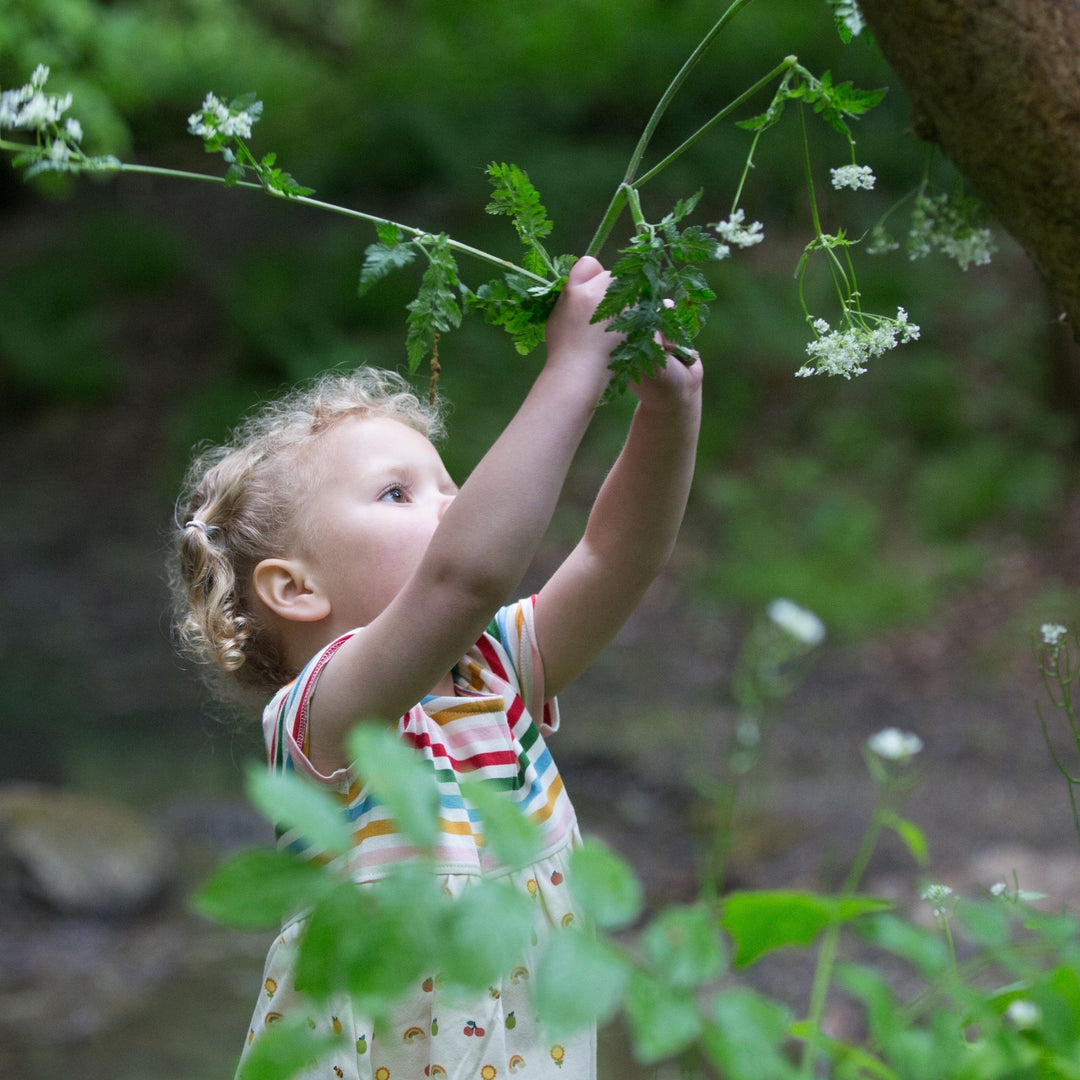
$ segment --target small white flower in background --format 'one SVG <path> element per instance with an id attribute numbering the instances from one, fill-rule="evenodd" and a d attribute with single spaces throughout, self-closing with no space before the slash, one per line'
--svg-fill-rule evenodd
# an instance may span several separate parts
<path id="1" fill-rule="evenodd" d="M 900 307 L 894 319 L 882 316 L 872 316 L 878 323 L 874 326 L 849 324 L 847 329 L 833 330 L 827 321 L 819 318 L 811 322 L 817 338 L 807 344 L 806 351 L 811 360 L 795 373 L 797 377 L 807 377 L 818 374 L 839 375 L 847 379 L 865 373 L 867 363 L 900 344 L 915 340 L 920 336 L 920 326 L 909 321 L 906 310 Z"/>
<path id="2" fill-rule="evenodd" d="M 871 255 L 881 255 L 897 250 L 900 246 L 899 242 L 880 224 L 876 224 L 871 230 L 869 242 L 866 249 L 867 253 Z"/>
<path id="3" fill-rule="evenodd" d="M 833 188 L 838 190 L 848 188 L 855 190 L 873 190 L 877 178 L 870 167 L 852 164 L 831 169 L 831 180 Z"/>
<path id="4" fill-rule="evenodd" d="M 1036 1027 L 1041 1019 L 1041 1014 L 1037 1005 L 1029 1000 L 1017 999 L 1012 1001 L 1006 1010 L 1005 1016 L 1018 1028 L 1023 1029 Z"/>
<path id="5" fill-rule="evenodd" d="M 894 727 L 888 727 L 870 737 L 867 742 L 868 748 L 880 758 L 895 761 L 906 761 L 921 751 L 923 747 L 922 740 L 915 734 L 902 731 Z"/>
<path id="6" fill-rule="evenodd" d="M 826 628 L 821 619 L 813 612 L 801 607 L 789 599 L 776 599 L 769 603 L 767 610 L 768 617 L 774 624 L 804 645 L 812 647 L 821 643 L 826 635 Z"/>
<path id="7" fill-rule="evenodd" d="M 763 227 L 761 221 L 756 221 L 748 226 L 743 226 L 745 214 L 743 209 L 737 209 L 731 213 L 726 221 L 716 223 L 714 228 L 723 240 L 738 247 L 745 248 L 758 244 L 764 240 Z"/>
<path id="8" fill-rule="evenodd" d="M 953 891 L 949 886 L 938 883 L 930 883 L 922 891 L 921 898 L 932 905 L 933 913 L 936 918 L 943 918 L 948 914 L 947 903 Z"/>
<path id="9" fill-rule="evenodd" d="M 942 193 L 934 196 L 921 195 L 916 198 L 906 245 L 910 260 L 928 256 L 935 248 L 954 260 L 965 271 L 969 265 L 987 265 L 997 248 L 990 230 L 984 223 L 984 211 L 976 200 Z"/>
<path id="10" fill-rule="evenodd" d="M 996 882 L 990 889 L 991 896 L 1000 897 L 1008 894 L 1008 885 L 1004 882 Z"/>
<path id="11" fill-rule="evenodd" d="M 1054 623 L 1046 623 L 1041 626 L 1040 633 L 1043 644 L 1049 647 L 1057 647 L 1062 639 L 1068 632 L 1067 628 L 1062 625 Z"/>
<path id="12" fill-rule="evenodd" d="M 65 132 L 69 140 L 75 143 L 80 143 L 83 138 L 83 130 L 79 121 L 74 118 L 68 118 L 65 122 Z"/>

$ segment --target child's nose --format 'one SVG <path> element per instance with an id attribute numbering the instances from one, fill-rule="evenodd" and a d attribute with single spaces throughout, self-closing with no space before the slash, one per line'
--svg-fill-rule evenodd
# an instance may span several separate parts
<path id="1" fill-rule="evenodd" d="M 448 506 L 453 502 L 455 495 L 441 495 L 438 511 L 438 517 L 440 521 Z"/>

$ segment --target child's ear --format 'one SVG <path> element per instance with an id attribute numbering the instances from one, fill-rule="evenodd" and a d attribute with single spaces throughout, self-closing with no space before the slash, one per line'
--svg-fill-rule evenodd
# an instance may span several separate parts
<path id="1" fill-rule="evenodd" d="M 331 607 L 329 600 L 311 581 L 302 562 L 298 560 L 270 558 L 260 562 L 253 571 L 252 579 L 255 590 L 263 604 L 280 617 L 292 621 L 315 622 L 330 615 Z"/>

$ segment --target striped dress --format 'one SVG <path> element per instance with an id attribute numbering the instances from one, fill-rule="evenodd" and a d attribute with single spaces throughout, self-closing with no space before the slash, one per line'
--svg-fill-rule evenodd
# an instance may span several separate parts
<path id="1" fill-rule="evenodd" d="M 427 697 L 398 721 L 400 739 L 419 750 L 434 768 L 440 796 L 440 833 L 434 852 L 435 870 L 445 892 L 457 897 L 482 877 L 500 877 L 532 898 L 541 932 L 579 919 L 565 882 L 569 853 L 580 840 L 575 815 L 544 738 L 559 727 L 557 704 L 544 700 L 541 665 L 533 631 L 533 598 L 500 610 L 478 642 L 454 669 L 455 696 Z M 523 1079 L 595 1080 L 595 1030 L 555 1042 L 543 1030 L 528 995 L 537 946 L 524 945 L 521 961 L 474 1001 L 444 998 L 435 971 L 395 1007 L 386 1027 L 373 1027 L 346 999 L 330 1001 L 320 1012 L 294 988 L 293 966 L 305 918 L 288 920 L 268 953 L 263 984 L 240 1062 L 274 1021 L 301 1014 L 315 1031 L 342 1033 L 342 1047 L 299 1074 L 305 1080 L 422 1080 L 427 1077 L 486 1080 L 518 1075 Z M 339 794 L 353 830 L 354 847 L 341 859 L 356 884 L 376 884 L 392 867 L 416 854 L 385 811 L 345 768 L 327 776 L 318 773 L 306 755 L 308 711 L 321 671 L 350 634 L 334 641 L 315 656 L 294 682 L 280 690 L 264 711 L 264 732 L 271 769 L 299 771 Z M 533 866 L 512 870 L 499 866 L 480 840 L 476 813 L 461 795 L 459 783 L 490 778 L 541 828 L 542 850 Z M 298 851 L 304 842 L 286 833 L 278 844 Z"/>

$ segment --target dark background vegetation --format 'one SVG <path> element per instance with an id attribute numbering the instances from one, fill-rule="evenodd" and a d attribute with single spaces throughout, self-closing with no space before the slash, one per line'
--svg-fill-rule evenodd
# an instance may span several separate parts
<path id="1" fill-rule="evenodd" d="M 923 800 L 932 847 L 954 863 L 978 841 L 960 825 L 989 825 L 990 836 L 1055 850 L 1070 841 L 1064 792 L 1048 786 L 1027 652 L 1033 627 L 1075 611 L 1076 406 L 1064 377 L 1073 350 L 1026 259 L 1004 233 L 993 265 L 971 269 L 897 254 L 858 264 L 864 305 L 888 314 L 903 304 L 923 334 L 854 381 L 794 380 L 809 335 L 792 276 L 811 227 L 795 116 L 764 140 L 742 202 L 768 241 L 709 270 L 718 299 L 699 343 L 709 374 L 697 485 L 675 565 L 599 669 L 572 692 L 562 763 L 587 825 L 621 841 L 661 900 L 690 888 L 692 857 L 671 868 L 694 830 L 693 763 L 730 718 L 724 679 L 745 626 L 771 597 L 787 596 L 819 612 L 831 630 L 826 658 L 779 720 L 775 791 L 760 804 L 789 821 L 745 854 L 745 881 L 762 865 L 801 874 L 823 839 L 789 829 L 800 815 L 840 824 L 839 859 L 864 799 L 858 743 L 893 721 L 921 731 L 946 787 L 976 765 L 1000 796 L 975 783 L 959 806 Z M 229 846 L 263 836 L 242 807 L 241 763 L 258 753 L 258 738 L 227 723 L 169 651 L 163 565 L 172 501 L 193 442 L 218 438 L 258 399 L 333 364 L 404 365 L 404 309 L 417 284 L 407 271 L 358 300 L 354 288 L 371 228 L 247 192 L 160 178 L 42 179 L 28 185 L 6 165 L 0 171 L 0 415 L 2 422 L 0 645 L 4 746 L 0 779 L 35 779 L 118 798 L 151 814 L 200 871 Z M 0 86 L 22 85 L 38 62 L 52 65 L 51 90 L 72 90 L 89 150 L 160 166 L 219 173 L 185 123 L 209 89 L 226 98 L 255 89 L 266 108 L 252 141 L 325 199 L 390 217 L 516 258 L 509 223 L 483 215 L 488 161 L 513 161 L 529 173 L 555 222 L 554 250 L 584 251 L 657 97 L 720 11 L 702 0 L 507 0 L 319 0 L 0 0 Z M 87 1075 L 225 1076 L 256 985 L 264 941 L 242 944 L 208 928 L 196 946 L 179 897 L 128 933 L 150 953 L 107 971 L 108 929 L 65 923 L 88 985 L 145 979 L 144 999 L 75 1023 L 42 968 L 26 957 L 4 1000 L 31 987 L 67 1018 L 27 1020 L 11 1075 L 35 1076 L 80 1059 Z M 867 88 L 891 85 L 884 104 L 856 127 L 860 158 L 879 176 L 874 193 L 832 192 L 827 168 L 847 161 L 846 142 L 818 124 L 812 154 L 826 231 L 867 229 L 924 176 L 927 149 L 907 133 L 908 105 L 881 57 L 865 40 L 843 46 L 823 0 L 756 0 L 714 47 L 667 114 L 654 143 L 654 161 L 787 54 Z M 442 390 L 453 404 L 446 460 L 463 478 L 519 402 L 541 359 L 518 357 L 500 331 L 472 322 L 441 342 Z M 726 217 L 750 138 L 732 125 L 716 129 L 643 192 L 652 219 L 702 187 L 701 221 Z M 567 549 L 623 433 L 629 402 L 602 411 L 585 445 L 536 572 Z M 827 280 L 812 273 L 807 292 L 813 314 L 837 320 Z M 660 855 L 630 826 L 640 812 L 657 827 Z M 57 925 L 37 910 L 23 914 L 49 943 Z M 641 794 L 619 821 L 610 808 L 626 793 Z M 954 176 L 939 158 L 932 175 L 947 187 Z M 602 257 L 612 263 L 625 222 Z M 462 264 L 474 285 L 487 270 Z M 4 932 L 31 942 L 18 922 Z"/>

